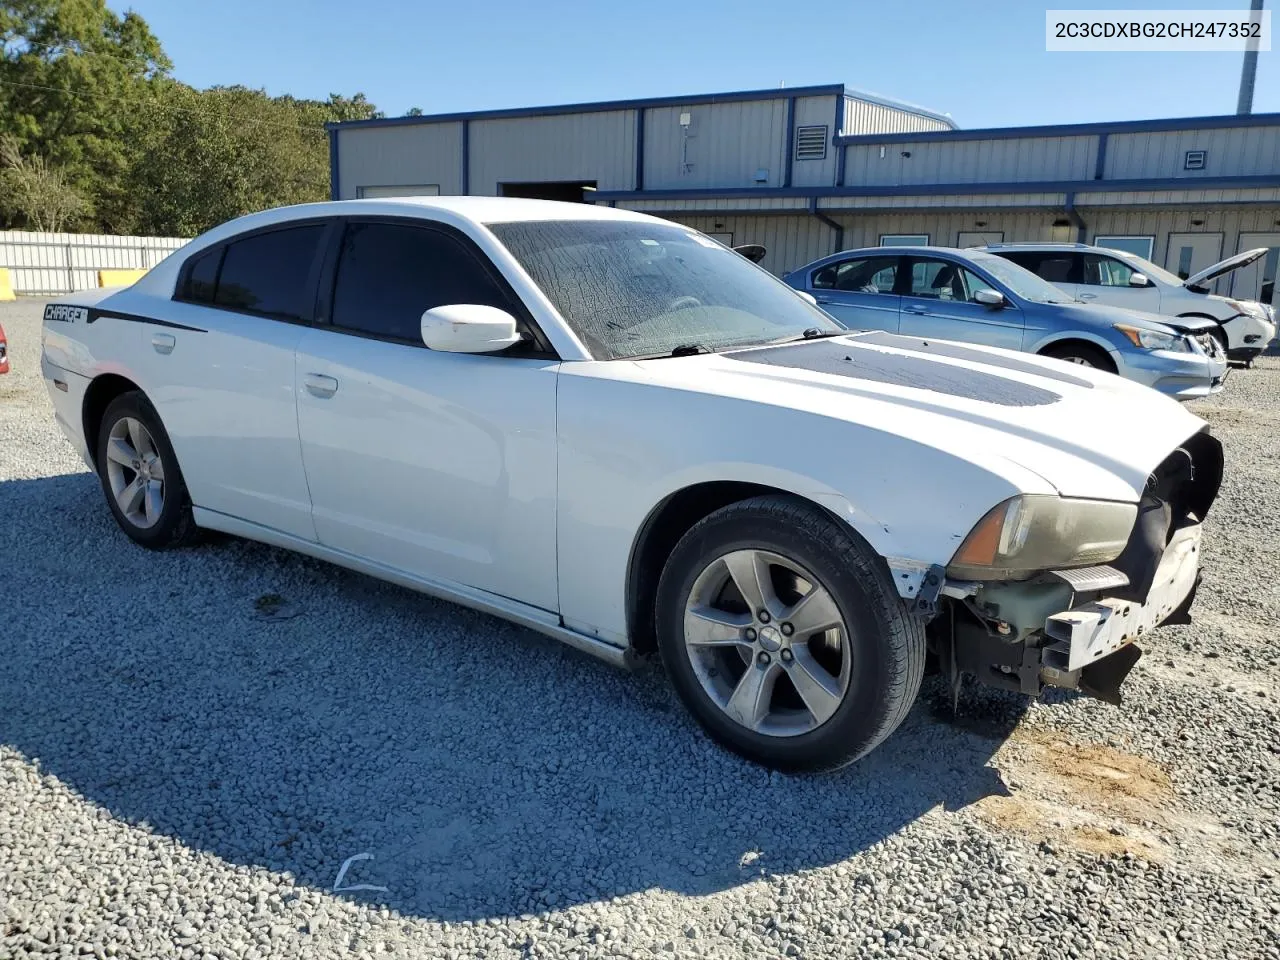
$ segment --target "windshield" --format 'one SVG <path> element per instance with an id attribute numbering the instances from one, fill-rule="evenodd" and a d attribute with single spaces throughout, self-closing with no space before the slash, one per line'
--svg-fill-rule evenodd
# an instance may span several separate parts
<path id="1" fill-rule="evenodd" d="M 973 253 L 965 251 L 975 265 L 983 269 L 1021 298 L 1029 301 L 1043 303 L 1067 303 L 1074 302 L 1075 298 L 1063 290 L 1044 280 L 1034 273 L 998 255 L 981 253 Z"/>
<path id="2" fill-rule="evenodd" d="M 786 285 L 725 246 L 685 227 L 658 223 L 603 220 L 503 222 L 489 225 L 597 359 L 616 359 L 668 355 L 679 348 L 686 352 L 714 351 L 802 337 L 809 333 L 841 333 L 842 328 Z"/>
<path id="3" fill-rule="evenodd" d="M 1116 250 L 1108 250 L 1108 253 L 1118 256 L 1134 269 L 1151 279 L 1175 286 L 1183 286 L 1184 280 L 1175 274 L 1141 257 L 1126 251 Z"/>

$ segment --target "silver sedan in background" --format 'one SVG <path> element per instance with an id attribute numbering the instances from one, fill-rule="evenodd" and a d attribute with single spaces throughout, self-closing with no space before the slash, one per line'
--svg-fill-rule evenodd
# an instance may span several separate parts
<path id="1" fill-rule="evenodd" d="M 977 343 L 1048 356 L 1113 372 L 1182 401 L 1205 396 L 1221 390 L 1228 370 L 1227 357 L 1212 334 L 1213 322 L 1206 319 L 1160 317 L 1127 309 L 1086 304 L 1004 258 L 980 251 L 935 247 L 878 247 L 844 251 L 803 266 L 783 277 L 788 284 L 813 296 L 824 310 L 849 329 L 878 329 L 906 335 Z"/>

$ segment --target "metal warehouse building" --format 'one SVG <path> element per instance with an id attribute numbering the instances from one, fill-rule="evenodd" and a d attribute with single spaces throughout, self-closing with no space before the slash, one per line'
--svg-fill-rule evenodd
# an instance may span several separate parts
<path id="1" fill-rule="evenodd" d="M 1083 241 L 1130 249 L 1185 275 L 1239 250 L 1270 246 L 1271 255 L 1226 279 L 1224 293 L 1279 302 L 1274 285 L 1280 244 L 1280 114 L 1250 115 L 962 131 L 945 115 L 834 85 L 348 122 L 329 126 L 334 199 L 438 193 L 538 197 L 595 203 L 640 210 L 684 223 L 731 244 L 763 243 L 770 252 L 762 264 L 777 274 L 840 249 L 894 243 L 966 246 L 995 241 Z"/>

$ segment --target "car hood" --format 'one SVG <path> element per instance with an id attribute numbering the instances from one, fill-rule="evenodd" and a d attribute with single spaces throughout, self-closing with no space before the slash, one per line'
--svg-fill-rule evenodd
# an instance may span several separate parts
<path id="1" fill-rule="evenodd" d="M 1177 446 L 1204 427 L 1204 422 L 1158 392 L 1107 373 L 1031 355 L 953 342 L 907 337 L 872 331 L 819 340 L 693 356 L 631 362 L 639 378 L 665 386 L 785 407 L 831 421 L 846 421 L 888 432 L 940 449 L 1024 484 L 1028 473 L 1040 479 L 1039 490 L 1069 496 L 1132 501 L 1139 498 L 1150 473 Z M 808 425 L 796 435 L 814 436 Z M 804 450 L 792 451 L 802 461 Z M 830 442 L 839 442 L 838 428 Z"/>
<path id="2" fill-rule="evenodd" d="M 1260 247 L 1227 258 L 1197 273 L 1190 276 L 1183 282 L 1183 286 L 1189 289 L 1204 285 L 1208 281 L 1245 266 L 1249 265 L 1267 254 L 1268 248 Z"/>
<path id="3" fill-rule="evenodd" d="M 1060 310 L 1063 316 L 1080 324 L 1097 326 L 1109 330 L 1117 323 L 1124 323 L 1160 332 L 1181 331 L 1195 334 L 1215 328 L 1217 324 L 1205 318 L 1171 317 L 1115 306 L 1087 304 L 1080 301 L 1052 305 Z"/>

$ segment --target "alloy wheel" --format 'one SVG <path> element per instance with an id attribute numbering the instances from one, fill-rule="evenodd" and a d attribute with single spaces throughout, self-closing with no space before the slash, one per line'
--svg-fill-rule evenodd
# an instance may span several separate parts
<path id="1" fill-rule="evenodd" d="M 684 641 L 693 670 L 706 695 L 731 719 L 755 733 L 776 737 L 796 736 L 813 731 L 832 717 L 848 693 L 853 665 L 849 630 L 830 592 L 809 572 L 795 562 L 771 551 L 748 549 L 727 553 L 709 563 L 696 578 L 684 610 Z"/>
<path id="2" fill-rule="evenodd" d="M 140 529 L 150 528 L 159 521 L 164 505 L 164 465 L 155 440 L 142 422 L 132 417 L 122 417 L 111 427 L 106 448 L 106 467 L 109 486 L 121 513 L 129 523 Z"/>

